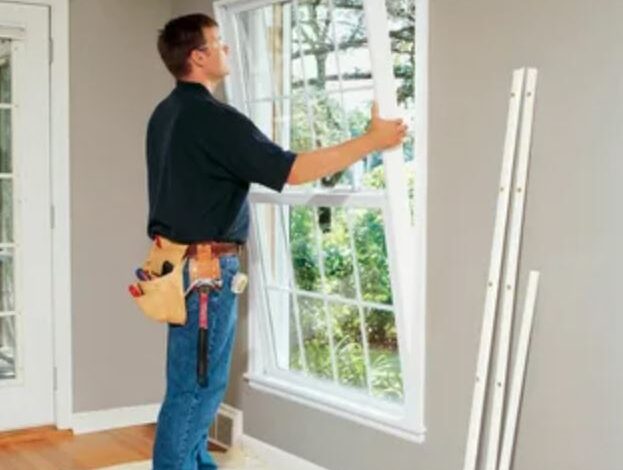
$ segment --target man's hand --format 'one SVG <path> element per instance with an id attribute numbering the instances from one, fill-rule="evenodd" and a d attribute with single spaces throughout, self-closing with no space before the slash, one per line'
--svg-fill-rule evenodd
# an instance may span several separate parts
<path id="1" fill-rule="evenodd" d="M 402 143 L 407 131 L 407 127 L 401 118 L 397 119 L 387 120 L 380 118 L 376 101 L 372 103 L 371 118 L 371 122 L 367 132 L 373 142 L 376 150 L 383 150 L 394 147 Z"/>
<path id="2" fill-rule="evenodd" d="M 315 150 L 308 152 L 299 153 L 290 172 L 287 182 L 291 184 L 302 184 L 341 171 L 372 152 L 379 151 L 398 146 L 402 143 L 407 131 L 407 127 L 401 119 L 386 120 L 379 117 L 376 101 L 372 107 L 372 118 L 371 123 L 366 133 L 341 144 Z"/>

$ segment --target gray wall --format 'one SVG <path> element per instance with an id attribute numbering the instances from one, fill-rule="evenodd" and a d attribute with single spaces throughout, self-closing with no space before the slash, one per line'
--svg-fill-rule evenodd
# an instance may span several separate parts
<path id="1" fill-rule="evenodd" d="M 127 294 L 127 284 L 133 281 L 133 271 L 147 253 L 146 221 L 147 205 L 144 141 L 147 119 L 155 106 L 175 85 L 156 50 L 157 31 L 173 16 L 202 11 L 212 15 L 210 1 L 138 0 L 72 0 L 70 4 L 70 102 L 71 166 L 73 373 L 74 413 L 129 406 L 159 403 L 165 391 L 166 328 L 144 317 Z M 238 356 L 232 362 L 233 377 L 241 374 L 246 363 Z M 225 400 L 235 402 L 235 384 Z M 241 310 L 246 311 L 245 299 L 241 299 Z M 244 341 L 244 328 L 237 341 Z M 222 88 L 216 92 L 223 99 Z"/>
<path id="2" fill-rule="evenodd" d="M 143 317 L 127 293 L 127 284 L 133 280 L 132 271 L 147 253 L 146 220 L 146 184 L 144 142 L 146 122 L 157 101 L 167 94 L 172 84 L 156 50 L 157 29 L 161 28 L 171 14 L 171 0 L 73 0 L 70 4 L 70 61 L 72 269 L 74 412 L 156 403 L 162 399 L 164 391 L 165 329 Z"/>
<path id="3" fill-rule="evenodd" d="M 623 173 L 617 124 L 623 121 L 623 50 L 617 28 L 623 17 L 623 3 L 613 0 L 560 0 L 515 2 L 433 0 L 431 6 L 428 320 L 427 443 L 416 445 L 251 389 L 241 380 L 248 353 L 246 299 L 243 295 L 230 388 L 226 401 L 244 410 L 246 433 L 334 470 L 403 469 L 447 470 L 460 468 L 463 456 L 482 312 L 511 70 L 520 65 L 535 65 L 541 71 L 519 291 L 523 292 L 528 268 L 541 269 L 542 281 L 517 447 L 516 470 L 617 470 L 623 461 L 623 408 L 619 401 L 623 391 L 622 299 L 616 295 L 623 225 L 617 203 L 623 196 L 617 177 Z M 152 107 L 171 86 L 154 48 L 155 32 L 170 16 L 208 8 L 208 1 L 74 0 L 71 4 L 71 82 L 74 390 L 75 412 L 157 402 L 163 397 L 164 330 L 142 318 L 124 291 L 132 268 L 145 249 L 144 123 Z"/>
<path id="4" fill-rule="evenodd" d="M 536 268 L 543 273 L 516 453 L 515 470 L 615 470 L 623 466 L 623 340 L 623 302 L 617 293 L 622 257 L 623 222 L 620 209 L 623 191 L 620 181 L 623 170 L 621 127 L 623 120 L 623 49 L 620 38 L 623 15 L 623 2 L 616 0 L 589 2 L 578 0 L 528 0 L 521 2 L 432 0 L 431 4 L 430 97 L 428 324 L 426 423 L 429 431 L 425 445 L 416 445 L 251 389 L 241 383 L 246 433 L 334 470 L 410 469 L 455 470 L 462 467 L 482 313 L 511 74 L 515 66 L 530 65 L 540 68 L 537 110 L 522 259 L 520 292 L 524 292 L 527 269 Z"/>

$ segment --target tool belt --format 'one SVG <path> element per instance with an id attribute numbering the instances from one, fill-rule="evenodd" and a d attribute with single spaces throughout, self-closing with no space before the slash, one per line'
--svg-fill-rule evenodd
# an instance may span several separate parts
<path id="1" fill-rule="evenodd" d="M 242 244 L 210 241 L 191 244 L 176 243 L 161 236 L 156 236 L 150 248 L 148 255 L 143 264 L 136 272 L 140 280 L 130 285 L 129 290 L 133 298 L 143 313 L 148 317 L 159 322 L 184 325 L 187 319 L 183 273 L 188 262 L 191 288 L 199 281 L 203 279 L 221 280 L 219 257 L 228 254 L 240 254 L 242 250 Z"/>

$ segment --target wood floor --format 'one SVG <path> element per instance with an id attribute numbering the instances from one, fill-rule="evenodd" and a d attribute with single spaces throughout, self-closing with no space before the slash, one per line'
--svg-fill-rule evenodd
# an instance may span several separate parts
<path id="1" fill-rule="evenodd" d="M 86 470 L 115 465 L 128 462 L 150 459 L 155 433 L 155 423 L 86 434 L 75 435 L 70 431 L 57 431 L 55 427 L 49 426 L 5 433 L 0 433 L 0 470 Z M 210 451 L 222 451 L 219 447 L 210 442 Z"/>

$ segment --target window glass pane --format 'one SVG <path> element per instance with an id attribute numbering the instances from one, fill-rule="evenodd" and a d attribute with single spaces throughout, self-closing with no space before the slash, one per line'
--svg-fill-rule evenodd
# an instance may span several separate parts
<path id="1" fill-rule="evenodd" d="M 292 53 L 293 87 L 303 87 L 304 76 L 307 80 L 307 85 L 310 90 L 317 91 L 334 90 L 338 88 L 338 73 L 332 27 L 332 19 L 327 0 L 299 0 L 298 8 L 292 18 L 292 40 L 293 44 Z"/>
<path id="2" fill-rule="evenodd" d="M 327 104 L 320 110 L 327 109 L 324 113 L 319 110 L 318 128 L 323 121 L 327 122 L 325 126 L 334 126 L 338 123 L 336 119 L 323 118 L 329 112 L 340 119 L 340 133 L 335 129 L 336 141 L 330 144 L 338 143 L 347 139 L 363 135 L 369 127 L 373 97 L 373 89 L 351 91 L 338 95 L 330 95 Z M 341 173 L 332 175 L 323 179 L 323 187 L 329 187 L 355 189 L 385 189 L 385 183 L 382 168 L 383 161 L 381 152 L 374 152 Z"/>
<path id="3" fill-rule="evenodd" d="M 11 87 L 11 40 L 7 39 L 0 39 L 0 103 L 6 104 L 10 103 L 12 98 Z"/>
<path id="4" fill-rule="evenodd" d="M 407 178 L 408 194 L 412 224 L 414 216 L 414 200 L 415 168 L 414 164 L 415 152 L 414 142 L 415 128 L 415 15 L 415 0 L 395 0 L 387 3 L 393 63 L 398 102 L 403 112 L 403 118 L 408 125 L 411 131 L 403 143 L 403 153 L 405 161 L 405 169 Z"/>
<path id="5" fill-rule="evenodd" d="M 315 138 L 311 124 L 313 112 L 312 104 L 306 99 L 302 91 L 296 91 L 291 97 L 275 100 L 270 100 L 248 103 L 247 107 L 251 119 L 264 134 L 284 148 L 297 152 L 306 152 L 315 148 L 314 142 Z M 312 184 L 298 185 L 298 188 L 304 188 Z"/>
<path id="6" fill-rule="evenodd" d="M 366 365 L 361 330 L 361 325 L 359 309 L 356 305 L 334 302 L 330 302 L 329 307 L 330 315 L 333 323 L 332 327 L 334 336 L 335 350 L 338 372 L 339 382 L 345 385 L 360 389 L 366 388 Z"/>
<path id="7" fill-rule="evenodd" d="M 312 207 L 298 206 L 289 207 L 290 217 L 290 243 L 294 268 L 295 282 L 298 289 L 317 292 L 321 291 L 321 282 L 319 260 L 317 245 L 314 235 L 314 211 Z"/>
<path id="8" fill-rule="evenodd" d="M 308 371 L 309 374 L 318 378 L 329 379 L 333 379 L 330 350 L 330 343 L 325 313 L 324 302 L 319 299 L 298 296 L 300 319 Z M 295 365 L 299 361 L 298 357 L 301 353 L 298 342 L 293 342 L 292 357 Z"/>
<path id="9" fill-rule="evenodd" d="M 283 289 L 290 289 L 294 287 L 301 290 L 321 293 L 321 281 L 318 248 L 318 243 L 314 229 L 314 208 L 303 206 L 286 206 L 270 204 L 256 203 L 252 215 L 260 239 L 263 257 L 263 263 L 268 284 Z"/>
<path id="10" fill-rule="evenodd" d="M 247 109 L 252 120 L 264 134 L 284 148 L 297 152 L 304 152 L 312 150 L 318 146 L 315 133 L 317 126 L 312 127 L 314 108 L 313 102 L 307 99 L 302 90 L 297 90 L 290 97 L 273 100 L 265 100 L 247 103 Z M 313 186 L 313 182 L 296 186 L 298 190 Z"/>
<path id="11" fill-rule="evenodd" d="M 11 109 L 0 109 L 0 173 L 10 173 L 12 170 L 12 126 L 11 117 L 12 119 Z"/>
<path id="12" fill-rule="evenodd" d="M 248 100 L 252 100 L 283 95 L 285 78 L 284 73 L 285 67 L 284 58 L 290 44 L 283 41 L 291 35 L 285 32 L 284 27 L 289 29 L 290 6 L 286 4 L 275 4 L 260 8 L 241 12 L 236 15 L 236 28 L 240 50 L 241 63 L 244 76 L 244 81 Z"/>
<path id="13" fill-rule="evenodd" d="M 269 317 L 269 325 L 273 340 L 275 349 L 277 367 L 286 370 L 290 368 L 297 370 L 303 370 L 302 357 L 291 358 L 291 353 L 294 344 L 298 344 L 299 339 L 295 311 L 292 301 L 292 295 L 290 291 L 286 290 L 269 288 L 267 291 L 270 312 Z"/>
<path id="14" fill-rule="evenodd" d="M 339 95 L 328 95 L 324 93 L 318 93 L 310 97 L 309 101 L 312 107 L 314 120 L 313 127 L 315 140 L 314 147 L 319 148 L 338 144 L 346 140 L 345 129 L 345 116 L 341 104 L 341 100 Z"/>
<path id="15" fill-rule="evenodd" d="M 366 309 L 366 315 L 367 335 L 370 351 L 372 391 L 373 396 L 396 401 L 401 401 L 404 396 L 403 385 L 397 337 L 395 318 L 393 312 L 379 309 Z"/>
<path id="16" fill-rule="evenodd" d="M 279 123 L 277 119 L 281 118 L 281 122 L 285 122 L 285 117 L 280 115 L 280 110 L 279 103 L 275 103 L 271 101 L 260 101 L 247 104 L 251 119 L 258 128 L 268 137 L 274 141 L 278 141 L 277 138 L 279 135 Z"/>
<path id="17" fill-rule="evenodd" d="M 412 107 L 414 98 L 415 47 L 415 0 L 394 0 L 387 2 L 387 6 L 392 54 L 394 66 L 394 75 L 396 79 L 396 90 L 399 103 L 404 103 L 405 107 Z"/>
<path id="18" fill-rule="evenodd" d="M 313 108 L 306 98 L 302 90 L 293 90 L 292 98 L 287 101 L 289 109 L 291 131 L 290 134 L 290 147 L 292 151 L 299 152 L 310 151 L 316 147 L 315 141 L 312 132 L 313 112 Z"/>
<path id="19" fill-rule="evenodd" d="M 281 356 L 290 358 L 288 364 L 290 370 L 300 372 L 304 372 L 304 361 L 305 359 L 302 352 L 305 348 L 302 332 L 302 327 L 300 331 L 297 320 L 293 294 L 288 294 L 288 310 L 290 314 L 288 325 L 288 342 L 285 348 L 284 347 L 280 348 L 279 353 Z"/>
<path id="20" fill-rule="evenodd" d="M 15 315 L 10 315 L 12 316 L 0 317 L 0 380 L 13 379 L 16 375 L 16 319 Z"/>
<path id="21" fill-rule="evenodd" d="M 4 178 L 0 180 L 0 242 L 5 243 L 9 243 L 13 241 L 13 178 Z"/>
<path id="22" fill-rule="evenodd" d="M 289 288 L 290 284 L 290 270 L 287 250 L 289 249 L 283 236 L 281 212 L 281 206 L 270 204 L 254 204 L 252 215 L 253 222 L 256 226 L 256 233 L 259 237 L 260 246 L 262 250 L 263 260 L 263 266 L 265 269 L 266 282 L 270 285 L 282 288 Z"/>
<path id="23" fill-rule="evenodd" d="M 246 45 L 244 51 L 247 55 L 247 60 L 244 62 L 247 66 L 249 98 L 261 98 L 273 95 L 276 80 L 274 54 L 279 52 L 273 49 L 277 45 L 274 41 L 271 6 L 240 14 L 240 21 L 241 29 Z"/>
<path id="24" fill-rule="evenodd" d="M 0 311 L 15 311 L 15 297 L 14 274 L 14 251 L 10 248 L 0 249 Z"/>
<path id="25" fill-rule="evenodd" d="M 317 212 L 317 222 L 322 242 L 322 251 L 326 284 L 326 293 L 339 295 L 351 299 L 356 299 L 356 292 L 352 251 L 345 210 L 341 208 L 318 207 Z"/>
<path id="26" fill-rule="evenodd" d="M 353 228 L 356 253 L 358 265 L 362 297 L 364 301 L 392 305 L 392 293 L 387 250 L 384 229 L 384 223 L 381 211 L 376 209 L 352 209 Z"/>
<path id="27" fill-rule="evenodd" d="M 335 2 L 334 19 L 335 31 L 339 52 L 338 57 L 342 80 L 343 89 L 354 88 L 365 86 L 372 86 L 372 71 L 363 6 L 363 0 L 354 0 L 347 2 Z"/>

